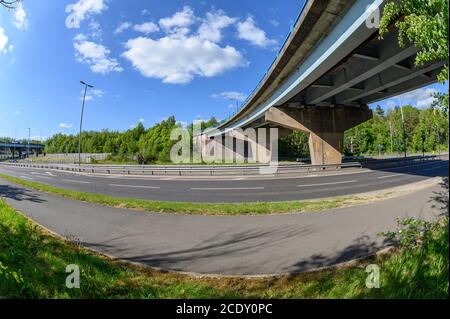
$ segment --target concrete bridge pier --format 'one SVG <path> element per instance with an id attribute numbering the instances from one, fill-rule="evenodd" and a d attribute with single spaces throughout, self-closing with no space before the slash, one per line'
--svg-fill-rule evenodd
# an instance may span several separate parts
<path id="1" fill-rule="evenodd" d="M 330 107 L 316 107 L 293 108 L 283 107 L 271 107 L 265 114 L 265 121 L 275 125 L 293 130 L 303 131 L 310 134 L 309 143 L 312 165 L 337 164 L 342 162 L 344 132 L 347 130 L 372 118 L 372 112 L 367 106 L 353 107 L 340 106 Z"/>

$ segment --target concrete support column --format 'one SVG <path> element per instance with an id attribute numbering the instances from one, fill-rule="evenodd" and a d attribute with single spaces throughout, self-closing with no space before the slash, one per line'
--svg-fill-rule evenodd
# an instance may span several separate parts
<path id="1" fill-rule="evenodd" d="M 311 162 L 316 165 L 333 164 L 342 163 L 343 146 L 344 132 L 324 133 L 320 133 L 318 134 L 311 132 L 309 138 L 309 148 L 310 150 Z"/>
<path id="2" fill-rule="evenodd" d="M 293 109 L 282 107 L 273 107 L 268 110 L 265 115 L 265 120 L 270 123 L 293 130 L 303 131 L 310 134 L 309 141 L 309 145 L 312 165 L 337 164 L 342 162 L 344 132 L 349 129 L 372 118 L 372 112 L 367 106 L 357 107 L 317 107 L 312 107 Z"/>

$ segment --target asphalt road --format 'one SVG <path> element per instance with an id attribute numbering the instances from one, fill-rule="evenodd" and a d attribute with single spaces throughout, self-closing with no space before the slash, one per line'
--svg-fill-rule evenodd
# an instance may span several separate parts
<path id="1" fill-rule="evenodd" d="M 0 180 L 0 197 L 35 221 L 57 233 L 79 241 L 83 245 L 109 255 L 155 267 L 178 271 L 206 274 L 237 275 L 253 275 L 295 273 L 335 264 L 374 253 L 387 244 L 377 234 L 382 231 L 394 230 L 397 217 L 413 216 L 431 219 L 439 214 L 440 199 L 448 197 L 448 189 L 432 186 L 410 194 L 367 205 L 322 212 L 261 216 L 200 216 L 148 213 L 106 207 L 66 199 L 31 190 Z"/>
<path id="2" fill-rule="evenodd" d="M 78 174 L 53 170 L 35 169 L 0 166 L 0 173 L 72 190 L 123 197 L 168 201 L 191 202 L 244 202 L 301 200 L 353 194 L 379 190 L 403 185 L 425 180 L 437 176 L 448 176 L 448 160 L 443 160 L 405 167 L 381 170 L 370 170 L 360 169 L 331 174 L 319 174 L 307 176 L 289 176 L 264 178 L 256 177 L 229 177 L 221 179 L 190 179 L 174 177 L 143 177 L 109 176 Z"/>

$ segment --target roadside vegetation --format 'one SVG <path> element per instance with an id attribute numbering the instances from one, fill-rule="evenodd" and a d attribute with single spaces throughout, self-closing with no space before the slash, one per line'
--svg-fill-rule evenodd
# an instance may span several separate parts
<path id="1" fill-rule="evenodd" d="M 170 131 L 179 125 L 173 116 L 147 129 L 140 122 L 135 128 L 122 132 L 104 130 L 100 132 L 89 131 L 83 133 L 82 150 L 86 153 L 111 153 L 110 158 L 98 164 L 165 164 L 170 163 L 170 151 L 175 142 L 170 140 Z M 344 150 L 347 155 L 377 155 L 379 151 L 378 145 L 381 145 L 381 152 L 394 154 L 403 152 L 403 132 L 400 108 L 396 107 L 386 112 L 380 107 L 376 107 L 373 119 L 347 131 L 344 138 Z M 427 109 L 421 109 L 411 106 L 403 106 L 407 146 L 408 153 L 434 152 L 448 150 L 449 134 L 448 113 L 437 105 Z M 281 159 L 286 158 L 292 159 L 309 157 L 308 135 L 301 132 L 295 132 L 288 136 L 281 138 L 279 142 L 279 155 Z M 57 134 L 45 141 L 46 147 L 45 152 L 61 154 L 77 152 L 78 142 L 78 135 Z M 204 128 L 210 127 L 218 123 L 213 117 L 209 122 L 202 123 Z M 192 133 L 192 124 L 187 129 Z"/>
<path id="2" fill-rule="evenodd" d="M 309 213 L 363 204 L 386 198 L 393 195 L 391 191 L 382 192 L 375 195 L 358 195 L 340 196 L 320 199 L 299 201 L 265 202 L 223 203 L 200 203 L 157 201 L 141 199 L 114 197 L 106 195 L 81 192 L 57 187 L 0 174 L 0 178 L 7 180 L 16 184 L 40 191 L 70 199 L 106 206 L 127 209 L 133 209 L 146 212 L 173 213 L 179 213 L 197 215 L 260 215 L 290 213 Z"/>
<path id="3" fill-rule="evenodd" d="M 55 238 L 0 200 L 0 298 L 448 298 L 448 218 L 446 217 L 435 223 L 415 227 L 415 219 L 400 223 L 403 233 L 407 233 L 409 240 L 403 241 L 398 249 L 386 255 L 365 259 L 355 265 L 329 269 L 324 271 L 268 278 L 247 279 L 241 278 L 193 278 L 185 275 L 158 271 L 114 261 L 84 249 L 75 242 L 65 241 Z M 381 268 L 381 289 L 366 289 L 366 266 L 375 263 Z M 67 275 L 66 267 L 73 264 L 78 265 L 80 269 L 80 289 L 68 289 L 65 285 Z M 398 231 L 389 236 L 402 238 L 402 232 Z"/>

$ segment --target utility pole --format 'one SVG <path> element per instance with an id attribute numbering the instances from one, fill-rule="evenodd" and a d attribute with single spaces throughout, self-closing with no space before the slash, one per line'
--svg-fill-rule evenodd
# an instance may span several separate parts
<path id="1" fill-rule="evenodd" d="M 424 131 L 422 131 L 422 148 L 423 158 L 425 155 L 425 148 L 426 132 Z"/>
<path id="2" fill-rule="evenodd" d="M 439 124 L 436 124 L 437 130 L 437 143 L 438 153 L 440 156 L 440 137 Z"/>
<path id="3" fill-rule="evenodd" d="M 403 129 L 403 137 L 404 151 L 404 155 L 405 159 L 407 157 L 406 140 L 406 130 L 404 118 L 403 108 L 401 104 L 401 99 L 400 102 L 400 106 L 401 114 Z"/>
<path id="4" fill-rule="evenodd" d="M 30 144 L 31 132 L 31 128 L 28 128 L 28 134 L 29 132 L 28 137 L 28 141 L 27 154 L 27 158 L 29 157 L 30 151 Z"/>
<path id="5" fill-rule="evenodd" d="M 93 86 L 88 84 L 83 81 L 80 81 L 81 84 L 85 86 L 84 95 L 82 103 L 81 117 L 80 122 L 79 138 L 78 149 L 78 163 L 80 167 L 81 165 L 81 141 L 82 127 L 84 110 L 85 102 L 87 91 L 88 88 L 93 88 Z"/>
<path id="6" fill-rule="evenodd" d="M 393 154 L 393 134 L 392 123 L 393 122 L 389 121 L 390 134 L 391 150 L 391 154 Z"/>

